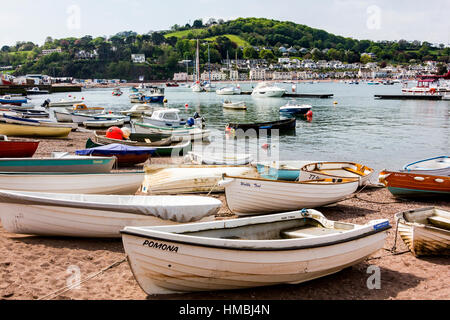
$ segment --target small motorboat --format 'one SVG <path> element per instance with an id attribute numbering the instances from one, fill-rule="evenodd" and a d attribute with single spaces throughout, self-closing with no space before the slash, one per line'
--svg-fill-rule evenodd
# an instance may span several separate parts
<path id="1" fill-rule="evenodd" d="M 134 117 L 139 117 L 145 114 L 151 113 L 153 111 L 153 107 L 147 104 L 137 104 L 139 105 L 135 105 L 128 110 L 122 111 L 119 112 L 123 115 Z"/>
<path id="2" fill-rule="evenodd" d="M 223 108 L 227 109 L 240 110 L 246 110 L 247 108 L 245 102 L 241 101 L 237 102 L 233 102 L 229 100 L 225 100 L 223 103 Z"/>
<path id="3" fill-rule="evenodd" d="M 104 113 L 105 109 L 102 107 L 87 107 L 86 104 L 82 103 L 78 104 L 74 104 L 72 108 L 67 108 L 72 112 L 78 112 L 88 114 L 95 114 Z"/>
<path id="4" fill-rule="evenodd" d="M 394 196 L 401 197 L 450 197 L 450 176 L 441 176 L 421 174 L 383 170 L 379 175 L 379 182 L 385 185 Z"/>
<path id="5" fill-rule="evenodd" d="M 5 96 L 0 96 L 0 104 L 6 104 L 16 106 L 20 106 L 23 104 L 27 104 L 28 101 L 27 98 L 22 98 L 14 96 L 14 97 L 10 95 L 3 95 Z"/>
<path id="6" fill-rule="evenodd" d="M 450 176 L 450 156 L 440 156 L 432 158 L 418 161 L 405 165 L 401 171 L 403 172 L 423 174 L 443 176 Z"/>
<path id="7" fill-rule="evenodd" d="M 72 122 L 72 115 L 70 112 L 66 111 L 60 111 L 54 110 L 54 114 L 57 121 L 60 122 Z"/>
<path id="8" fill-rule="evenodd" d="M 84 121 L 83 124 L 86 128 L 106 128 L 110 127 L 115 126 L 119 127 L 124 125 L 124 119 L 114 119 L 112 120 L 98 120 Z"/>
<path id="9" fill-rule="evenodd" d="M 83 102 L 83 100 L 78 100 L 75 98 L 72 98 L 68 99 L 60 99 L 59 101 L 55 102 L 48 102 L 47 105 L 44 101 L 44 106 L 46 106 L 50 108 L 67 107 L 71 107 L 78 104 L 82 104 Z"/>
<path id="10" fill-rule="evenodd" d="M 166 87 L 179 87 L 179 84 L 175 82 L 176 83 L 172 83 L 168 82 L 170 83 L 166 83 Z"/>
<path id="11" fill-rule="evenodd" d="M 286 90 L 282 88 L 275 86 L 275 85 L 264 82 L 257 84 L 252 93 L 253 98 L 254 97 L 282 97 L 286 92 Z"/>
<path id="12" fill-rule="evenodd" d="M 17 116 L 23 118 L 47 118 L 49 117 L 49 113 L 47 111 L 41 110 L 32 109 L 24 110 L 16 109 L 12 109 L 12 111 L 16 112 Z"/>
<path id="13" fill-rule="evenodd" d="M 289 101 L 288 104 L 285 105 L 279 108 L 281 113 L 286 113 L 294 115 L 306 115 L 312 108 L 312 106 L 310 105 L 300 105 L 294 102 Z"/>
<path id="14" fill-rule="evenodd" d="M 355 192 L 359 185 L 359 179 L 351 178 L 333 178 L 318 180 L 294 182 L 259 178 L 223 175 L 223 180 L 219 182 L 219 185 L 225 188 L 226 198 L 227 205 L 232 212 L 240 216 L 283 212 L 305 208 L 314 208 L 334 203 L 339 201 L 349 196 Z"/>
<path id="15" fill-rule="evenodd" d="M 117 88 L 113 90 L 112 95 L 115 96 L 121 96 L 123 93 L 120 88 Z"/>
<path id="16" fill-rule="evenodd" d="M 171 127 L 175 128 L 180 127 L 186 125 L 186 120 L 180 118 L 179 114 L 180 110 L 176 109 L 160 109 L 153 112 L 151 117 L 143 116 L 143 122 L 149 124 L 156 126 L 165 127 Z"/>
<path id="17" fill-rule="evenodd" d="M 26 91 L 27 95 L 36 95 L 49 94 L 49 91 L 47 90 L 42 90 L 38 88 L 40 87 L 34 87 L 30 89 L 27 89 Z"/>
<path id="18" fill-rule="evenodd" d="M 5 135 L 0 135 L 0 158 L 25 158 L 32 157 L 36 151 L 39 145 L 40 141 L 31 141 L 15 139 L 11 140 Z"/>
<path id="19" fill-rule="evenodd" d="M 217 213 L 221 205 L 221 201 L 213 198 L 194 196 L 146 196 L 96 195 L 26 192 L 0 190 L 0 214 L 2 225 L 8 232 L 46 236 L 92 237 L 99 238 L 120 238 L 120 231 L 126 226 L 139 226 L 168 225 L 198 221 Z"/>
<path id="20" fill-rule="evenodd" d="M 111 144 L 102 146 L 83 150 L 76 151 L 76 155 L 104 156 L 117 158 L 117 163 L 119 167 L 124 167 L 133 166 L 142 163 L 146 162 L 152 154 L 156 151 L 155 148 L 137 147 L 129 146 L 121 144 Z"/>
<path id="21" fill-rule="evenodd" d="M 396 214 L 395 218 L 397 222 L 399 234 L 404 242 L 415 256 L 436 255 L 450 255 L 450 212 L 435 208 L 421 208 L 398 213 Z"/>
<path id="22" fill-rule="evenodd" d="M 70 114 L 72 115 L 72 121 L 77 124 L 82 124 L 87 121 L 107 121 L 118 120 L 122 120 L 125 122 L 123 123 L 131 121 L 129 116 L 110 114 L 89 114 L 74 112 Z"/>
<path id="23" fill-rule="evenodd" d="M 231 86 L 230 87 L 226 87 L 216 90 L 216 94 L 219 95 L 240 95 L 241 93 L 241 89 L 237 87 Z"/>
<path id="24" fill-rule="evenodd" d="M 296 126 L 296 118 L 289 118 L 281 120 L 269 122 L 253 123 L 229 123 L 226 127 L 226 132 L 232 132 L 234 129 L 234 133 L 240 129 L 245 132 L 252 129 L 258 134 L 260 130 L 267 130 L 268 134 L 272 130 L 279 130 L 280 132 L 287 131 L 291 131 L 295 130 Z"/>
<path id="25" fill-rule="evenodd" d="M 363 225 L 328 220 L 318 211 L 310 209 L 306 210 L 264 216 L 169 226 L 127 227 L 121 232 L 123 244 L 132 272 L 140 287 L 148 294 L 167 294 L 203 291 L 243 289 L 281 284 L 297 284 L 332 274 L 358 263 L 384 247 L 387 231 L 391 227 L 388 220 L 373 220 Z"/>

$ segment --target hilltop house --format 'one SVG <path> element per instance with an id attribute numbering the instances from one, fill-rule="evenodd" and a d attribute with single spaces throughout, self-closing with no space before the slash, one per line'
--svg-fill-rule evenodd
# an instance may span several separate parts
<path id="1" fill-rule="evenodd" d="M 135 63 L 145 63 L 146 61 L 145 54 L 133 54 L 132 53 L 131 58 L 134 64 Z"/>

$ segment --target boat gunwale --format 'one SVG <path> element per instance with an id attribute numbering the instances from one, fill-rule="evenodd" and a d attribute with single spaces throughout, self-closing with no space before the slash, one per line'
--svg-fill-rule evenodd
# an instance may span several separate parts
<path id="1" fill-rule="evenodd" d="M 236 179 L 254 180 L 267 182 L 282 183 L 299 184 L 318 185 L 317 182 L 326 182 L 319 185 L 337 185 L 353 183 L 358 183 L 359 185 L 359 178 L 342 178 L 338 177 L 338 179 L 343 181 L 328 182 L 327 179 L 312 180 L 304 181 L 300 181 L 278 180 L 274 180 L 256 177 L 256 178 L 247 177 L 233 176 L 229 176 L 225 174 L 224 173 L 223 178 Z M 333 180 L 335 179 L 329 178 Z"/>

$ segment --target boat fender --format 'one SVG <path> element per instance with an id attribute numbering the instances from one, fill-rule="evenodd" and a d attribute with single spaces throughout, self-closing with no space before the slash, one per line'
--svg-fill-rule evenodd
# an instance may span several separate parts
<path id="1" fill-rule="evenodd" d="M 438 178 L 434 180 L 436 181 L 435 182 L 439 183 L 443 183 L 445 181 L 442 179 Z"/>
<path id="2" fill-rule="evenodd" d="M 414 180 L 419 181 L 423 181 L 426 179 L 423 177 L 414 177 Z"/>
<path id="3" fill-rule="evenodd" d="M 309 216 L 309 213 L 307 209 L 305 208 L 303 208 L 300 212 L 303 217 L 305 217 Z"/>

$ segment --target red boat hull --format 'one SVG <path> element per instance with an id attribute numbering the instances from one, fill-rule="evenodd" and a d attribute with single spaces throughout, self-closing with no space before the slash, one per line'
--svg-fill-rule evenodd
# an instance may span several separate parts
<path id="1" fill-rule="evenodd" d="M 36 151 L 38 147 L 40 141 L 0 141 L 0 158 L 21 158 L 32 157 Z"/>

